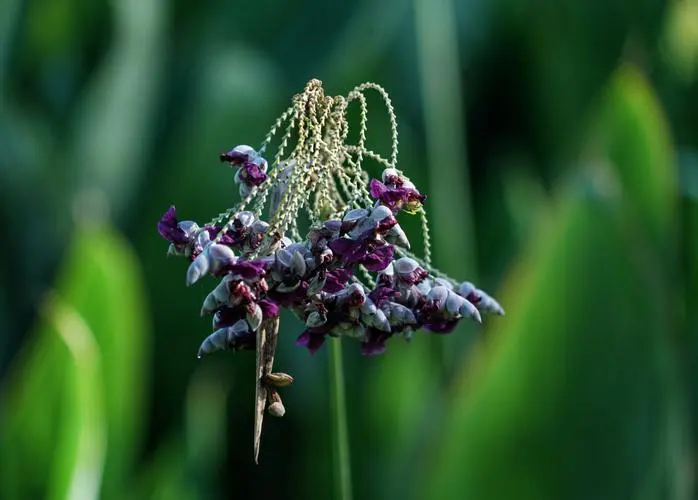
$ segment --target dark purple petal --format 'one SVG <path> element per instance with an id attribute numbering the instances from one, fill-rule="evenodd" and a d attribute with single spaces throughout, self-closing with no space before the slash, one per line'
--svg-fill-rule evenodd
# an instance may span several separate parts
<path id="1" fill-rule="evenodd" d="M 387 244 L 378 247 L 370 254 L 366 255 L 361 262 L 367 270 L 376 272 L 384 270 L 390 263 L 393 259 L 394 255 L 394 246 Z"/>
<path id="2" fill-rule="evenodd" d="M 426 196 L 419 193 L 416 189 L 401 187 L 390 187 L 373 178 L 370 183 L 370 193 L 373 198 L 378 200 L 383 204 L 389 208 L 395 213 L 399 211 L 405 204 L 417 202 L 421 203 L 426 200 Z"/>
<path id="3" fill-rule="evenodd" d="M 295 343 L 300 346 L 305 347 L 309 350 L 311 354 L 315 354 L 320 347 L 324 344 L 325 338 L 325 334 L 323 333 L 319 334 L 313 333 L 309 330 L 305 330 L 298 338 Z"/>
<path id="4" fill-rule="evenodd" d="M 381 307 L 388 301 L 393 299 L 396 295 L 396 291 L 391 288 L 384 286 L 380 286 L 372 290 L 369 294 L 369 298 L 375 303 L 377 307 Z"/>
<path id="5" fill-rule="evenodd" d="M 474 305 L 476 306 L 481 302 L 482 298 L 482 297 L 478 295 L 475 291 L 473 291 L 465 298 Z"/>
<path id="6" fill-rule="evenodd" d="M 241 243 L 235 239 L 228 231 L 218 240 L 218 243 L 228 246 L 233 246 Z M 215 226 L 206 225 L 203 229 L 207 231 L 211 240 L 213 240 L 217 237 L 220 232 L 222 228 Z"/>
<path id="7" fill-rule="evenodd" d="M 379 233 L 384 233 L 388 231 L 398 223 L 397 219 L 393 216 L 390 216 L 380 221 L 377 228 Z"/>
<path id="8" fill-rule="evenodd" d="M 375 199 L 380 199 L 383 194 L 389 190 L 386 185 L 376 179 L 371 179 L 369 185 L 370 195 Z"/>
<path id="9" fill-rule="evenodd" d="M 305 281 L 301 281 L 300 285 L 295 290 L 288 292 L 279 292 L 277 289 L 269 290 L 268 295 L 274 302 L 283 307 L 291 307 L 303 305 L 307 302 L 307 297 L 308 283 Z"/>
<path id="10" fill-rule="evenodd" d="M 323 286 L 323 291 L 330 293 L 336 293 L 342 290 L 353 274 L 355 269 L 351 268 L 338 268 L 326 273 L 326 280 L 324 288 Z"/>
<path id="11" fill-rule="evenodd" d="M 166 240 L 175 245 L 183 245 L 188 243 L 187 237 L 184 231 L 178 227 L 178 221 L 176 217 L 176 211 L 174 206 L 170 206 L 168 210 L 164 213 L 157 226 L 159 234 Z"/>
<path id="12" fill-rule="evenodd" d="M 222 153 L 220 156 L 220 160 L 223 162 L 227 162 L 233 165 L 241 165 L 248 160 L 248 155 L 243 153 L 233 150 L 226 153 Z"/>
<path id="13" fill-rule="evenodd" d="M 259 301 L 258 300 L 258 304 L 262 310 L 264 318 L 279 317 L 279 307 L 276 303 L 269 299 L 263 299 Z"/>
<path id="14" fill-rule="evenodd" d="M 216 312 L 215 317 L 215 327 L 216 329 L 234 325 L 236 322 L 245 317 L 245 312 L 244 308 L 240 307 L 223 307 Z"/>
<path id="15" fill-rule="evenodd" d="M 262 184 L 267 178 L 266 173 L 256 163 L 248 161 L 244 163 L 243 169 L 245 173 L 245 180 L 247 185 L 254 186 L 258 186 Z"/>
<path id="16" fill-rule="evenodd" d="M 351 238 L 337 238 L 329 243 L 330 249 L 336 254 L 342 257 L 342 260 L 350 263 L 357 262 L 364 258 L 367 252 L 363 242 L 350 239 Z"/>
<path id="17" fill-rule="evenodd" d="M 238 260 L 236 263 L 228 265 L 225 269 L 233 274 L 239 275 L 241 277 L 246 280 L 251 280 L 263 275 L 265 271 L 265 264 L 259 261 L 244 261 Z"/>
<path id="18" fill-rule="evenodd" d="M 449 333 L 454 330 L 458 323 L 459 319 L 453 319 L 449 320 L 443 319 L 435 319 L 423 324 L 423 329 L 436 333 Z"/>
<path id="19" fill-rule="evenodd" d="M 367 340 L 361 344 L 361 353 L 365 356 L 370 356 L 382 354 L 386 349 L 385 343 L 391 334 L 386 332 L 383 332 L 374 328 L 369 328 L 367 332 Z"/>

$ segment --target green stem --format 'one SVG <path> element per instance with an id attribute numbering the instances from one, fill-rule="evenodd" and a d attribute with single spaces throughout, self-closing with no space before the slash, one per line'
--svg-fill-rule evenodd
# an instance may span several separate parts
<path id="1" fill-rule="evenodd" d="M 332 431 L 334 459 L 334 479 L 336 496 L 337 500 L 351 500 L 352 496 L 350 459 L 344 385 L 344 378 L 342 358 L 342 348 L 341 339 L 332 339 L 330 343 L 330 354 L 329 358 L 332 425 Z"/>
<path id="2" fill-rule="evenodd" d="M 471 215 L 471 192 L 469 182 L 465 124 L 461 94 L 463 86 L 460 76 L 460 65 L 455 7 L 455 0 L 413 0 L 418 62 L 426 139 L 426 150 L 431 162 L 427 170 L 430 191 L 439 195 L 429 198 L 428 207 L 430 219 L 433 223 L 434 261 L 447 273 L 454 276 L 468 276 L 468 280 L 476 280 L 475 271 L 474 225 Z M 435 364 L 441 367 L 442 380 L 447 380 L 465 346 L 465 337 L 458 340 L 454 339 L 448 344 L 439 339 L 432 339 Z"/>

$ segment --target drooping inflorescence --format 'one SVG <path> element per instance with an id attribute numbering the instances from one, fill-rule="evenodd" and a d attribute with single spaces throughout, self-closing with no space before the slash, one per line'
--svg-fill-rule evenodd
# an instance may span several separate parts
<path id="1" fill-rule="evenodd" d="M 266 398 L 269 412 L 278 416 L 284 413 L 276 388 L 290 383 L 290 376 L 270 372 L 274 352 L 263 352 L 271 334 L 276 332 L 280 307 L 289 310 L 306 325 L 296 342 L 314 354 L 330 335 L 356 338 L 364 355 L 382 354 L 390 337 L 397 336 L 408 338 L 418 329 L 448 334 L 463 317 L 481 321 L 481 313 L 504 313 L 495 300 L 469 282 L 459 283 L 430 266 L 430 244 L 423 202 L 427 199 L 397 167 L 397 124 L 393 108 L 385 89 L 373 83 L 361 84 L 344 97 L 325 96 L 320 80 L 310 80 L 303 92 L 293 97 L 293 104 L 278 118 L 258 150 L 244 144 L 220 155 L 220 159 L 235 170 L 234 178 L 242 200 L 206 224 L 177 220 L 174 206 L 169 208 L 158 223 L 158 232 L 170 243 L 169 254 L 183 256 L 191 261 L 185 278 L 189 286 L 207 274 L 220 279 L 206 298 L 200 312 L 213 315 L 213 331 L 200 345 L 199 356 L 225 350 L 258 350 L 258 388 L 266 388 L 259 405 L 263 411 Z M 392 150 L 389 160 L 366 147 L 367 117 L 366 90 L 376 90 L 386 104 L 392 131 Z M 396 216 L 402 213 L 420 216 L 424 230 L 424 259 L 410 253 L 410 243 Z M 359 104 L 360 118 L 357 144 L 348 144 L 347 107 L 356 100 Z M 362 165 L 367 159 L 383 166 L 382 179 L 370 179 Z M 272 140 L 283 129 L 275 155 L 264 157 Z M 301 213 L 306 215 L 310 226 L 301 235 Z"/>

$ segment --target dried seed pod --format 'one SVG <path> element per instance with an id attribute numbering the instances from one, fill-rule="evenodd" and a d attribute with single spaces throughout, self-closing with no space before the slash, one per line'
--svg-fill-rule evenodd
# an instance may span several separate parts
<path id="1" fill-rule="evenodd" d="M 274 373 L 270 373 L 263 376 L 263 381 L 270 386 L 274 387 L 279 388 L 285 387 L 291 384 L 295 380 L 292 376 L 288 374 L 280 372 L 276 372 Z"/>
<path id="2" fill-rule="evenodd" d="M 267 408 L 268 413 L 275 417 L 283 417 L 285 414 L 285 408 L 283 404 L 280 396 L 276 390 L 272 388 L 273 389 L 269 389 L 267 395 L 269 404 Z"/>
<path id="3" fill-rule="evenodd" d="M 271 416 L 282 418 L 285 414 L 285 407 L 281 401 L 277 401 L 270 404 L 267 408 L 267 410 Z"/>

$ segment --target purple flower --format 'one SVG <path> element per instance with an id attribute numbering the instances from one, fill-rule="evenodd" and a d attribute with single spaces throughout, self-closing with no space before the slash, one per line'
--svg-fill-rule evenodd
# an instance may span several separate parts
<path id="1" fill-rule="evenodd" d="M 372 356 L 382 354 L 386 349 L 385 342 L 391 337 L 391 333 L 380 330 L 372 327 L 367 329 L 366 334 L 366 341 L 362 342 L 361 347 L 361 353 L 365 356 Z"/>
<path id="2" fill-rule="evenodd" d="M 394 246 L 387 244 L 378 247 L 372 252 L 368 253 L 364 259 L 361 262 L 368 271 L 382 271 L 388 266 L 393 259 L 394 255 Z"/>
<path id="3" fill-rule="evenodd" d="M 237 307 L 223 307 L 216 311 L 214 318 L 214 329 L 216 330 L 225 327 L 234 325 L 236 322 L 245 317 L 245 312 L 243 308 Z"/>
<path id="4" fill-rule="evenodd" d="M 178 221 L 176 217 L 176 213 L 175 206 L 170 206 L 159 221 L 157 226 L 159 234 L 165 239 L 177 247 L 187 245 L 189 241 L 186 234 L 178 225 Z"/>
<path id="5" fill-rule="evenodd" d="M 419 193 L 416 189 L 408 187 L 390 187 L 375 179 L 370 180 L 370 193 L 373 198 L 378 200 L 393 211 L 393 213 L 397 213 L 404 208 L 408 212 L 414 213 L 420 204 L 426 200 L 426 196 Z"/>
<path id="6" fill-rule="evenodd" d="M 394 255 L 394 248 L 390 245 L 382 242 L 367 238 L 362 240 L 355 240 L 343 237 L 331 241 L 329 245 L 332 251 L 339 256 L 343 262 L 349 264 L 358 263 L 364 265 L 369 271 L 380 271 L 386 268 L 392 260 Z"/>
<path id="7" fill-rule="evenodd" d="M 225 269 L 231 273 L 237 275 L 246 280 L 252 280 L 256 278 L 261 277 L 265 274 L 266 263 L 259 260 L 239 260 L 233 264 L 228 265 Z"/>
<path id="8" fill-rule="evenodd" d="M 250 187 L 255 186 L 255 187 L 260 185 L 267 179 L 267 175 L 259 164 L 251 161 L 245 161 L 241 168 L 240 175 L 241 180 Z"/>
<path id="9" fill-rule="evenodd" d="M 418 319 L 424 329 L 436 333 L 449 333 L 453 331 L 457 325 L 460 318 L 449 316 L 440 304 L 432 300 L 428 300 L 423 303 L 417 312 Z"/>
<path id="10" fill-rule="evenodd" d="M 377 307 L 381 308 L 387 302 L 391 300 L 396 296 L 397 292 L 391 288 L 384 286 L 379 286 L 373 290 L 369 294 L 369 298 L 375 303 Z"/>
<path id="11" fill-rule="evenodd" d="M 309 350 L 311 354 L 315 354 L 320 347 L 324 344 L 325 336 L 329 330 L 324 325 L 320 327 L 308 328 L 297 338 L 296 343 L 298 346 L 305 347 Z"/>
<path id="12" fill-rule="evenodd" d="M 430 331 L 434 333 L 450 333 L 454 330 L 458 323 L 459 319 L 434 319 L 428 321 L 422 325 L 425 330 Z"/>
<path id="13" fill-rule="evenodd" d="M 301 281 L 298 287 L 291 291 L 287 292 L 283 292 L 276 289 L 269 290 L 268 295 L 275 303 L 282 307 L 292 308 L 295 307 L 304 307 L 307 303 L 307 295 L 308 285 L 307 281 Z"/>
<path id="14" fill-rule="evenodd" d="M 229 163 L 233 166 L 240 166 L 247 161 L 252 157 L 258 156 L 256 152 L 252 147 L 245 145 L 239 145 L 232 149 L 226 153 L 222 153 L 220 156 L 220 161 Z"/>
<path id="15" fill-rule="evenodd" d="M 269 299 L 263 299 L 258 302 L 258 304 L 262 310 L 264 318 L 279 317 L 279 307 L 276 303 Z"/>
<path id="16" fill-rule="evenodd" d="M 326 273 L 326 280 L 324 288 L 323 286 L 323 291 L 330 293 L 336 293 L 342 290 L 353 274 L 355 269 L 351 268 L 338 268 Z"/>
<path id="17" fill-rule="evenodd" d="M 218 243 L 228 246 L 233 246 L 239 244 L 239 243 L 230 232 L 225 232 L 218 241 Z M 214 240 L 220 232 L 222 228 L 217 226 L 206 225 L 204 228 L 208 233 L 211 240 Z"/>

